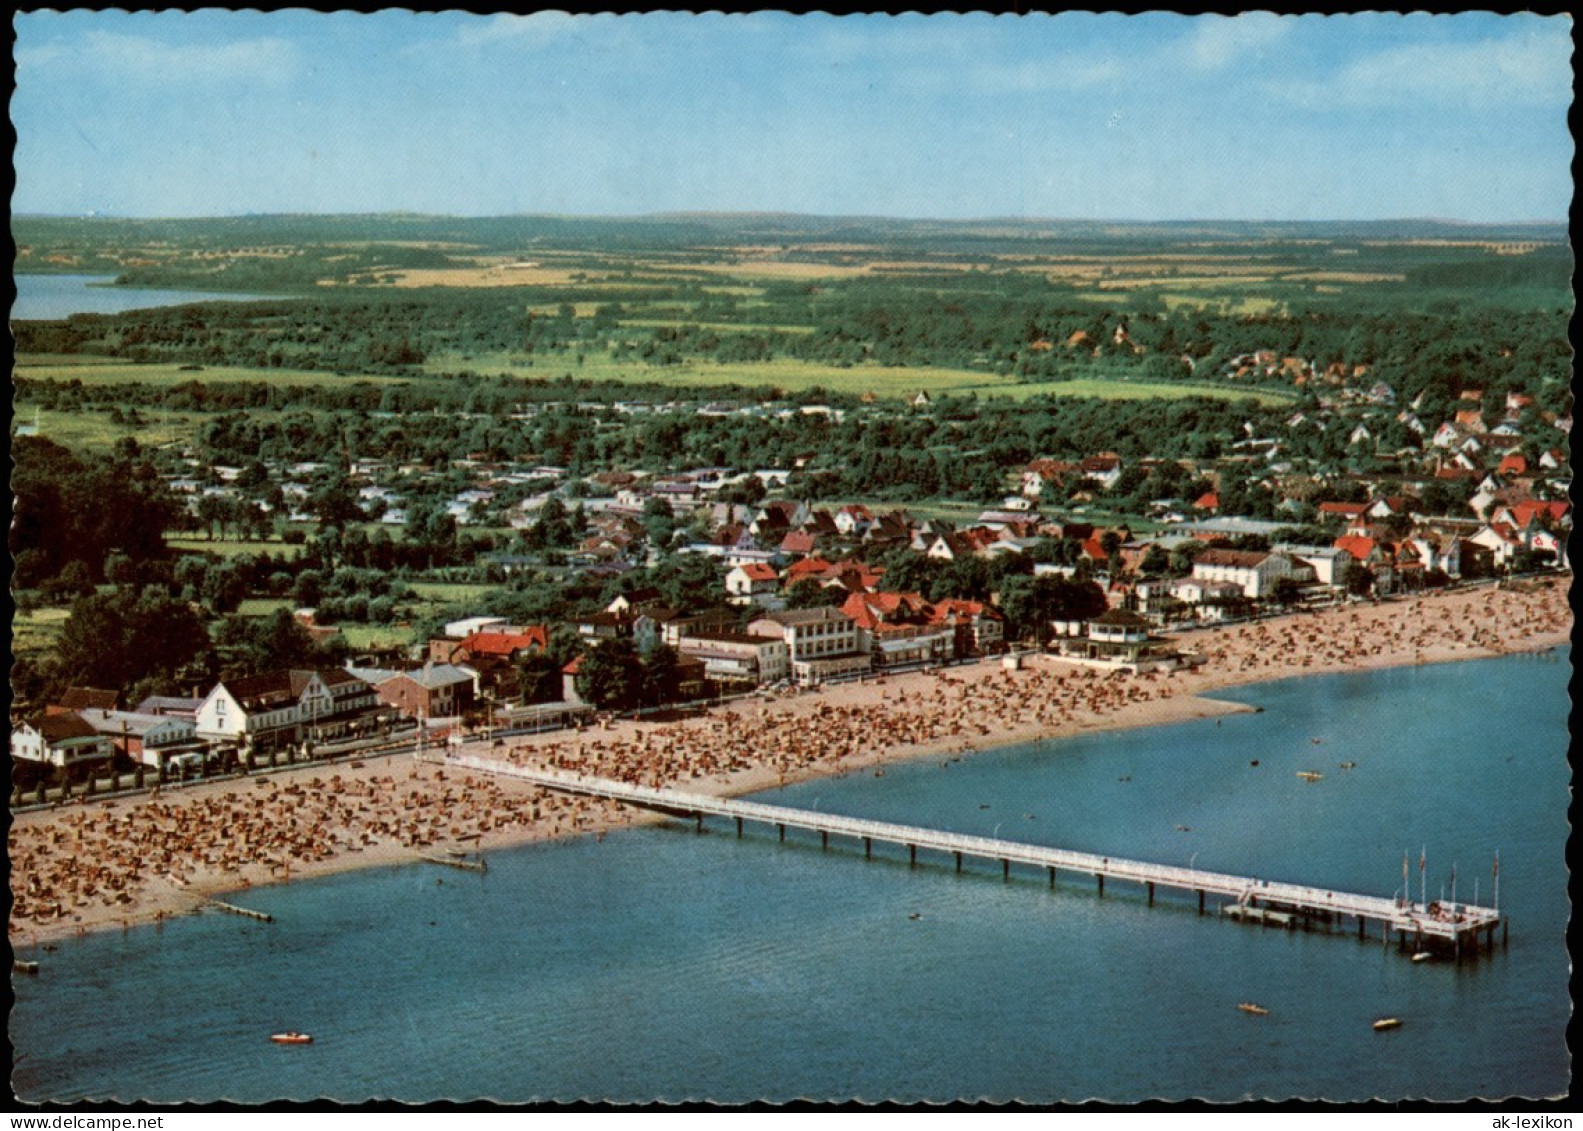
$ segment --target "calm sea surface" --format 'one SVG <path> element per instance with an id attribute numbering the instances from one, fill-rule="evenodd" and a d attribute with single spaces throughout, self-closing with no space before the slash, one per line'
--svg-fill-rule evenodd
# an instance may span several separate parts
<path id="1" fill-rule="evenodd" d="M 217 914 L 61 944 L 36 978 L 14 978 L 15 1088 L 24 1099 L 99 1097 L 257 1101 L 274 1098 L 787 1100 L 792 1098 L 1070 1100 L 1545 1096 L 1569 1087 L 1566 839 L 1569 652 L 1546 655 L 1287 681 L 1228 693 L 1264 713 L 1007 749 L 943 766 L 938 760 L 772 792 L 763 799 L 841 813 L 1389 895 L 1400 885 L 1402 853 L 1427 847 L 1429 886 L 1489 901 L 1493 853 L 1500 850 L 1500 902 L 1512 919 L 1509 945 L 1473 962 L 1413 964 L 1377 939 L 1240 927 L 1163 893 L 1151 910 L 1137 890 L 1063 879 L 1052 895 L 1041 871 L 1002 877 L 993 863 L 955 875 L 948 857 L 909 870 L 902 850 L 865 862 L 860 846 L 751 831 L 740 843 L 724 820 L 700 836 L 681 823 L 493 854 L 486 876 L 420 865 L 248 892 L 245 902 L 277 916 L 269 926 Z M 266 1037 L 289 1026 L 314 1033 L 313 1047 L 277 1048 Z M 1404 1027 L 1376 1034 L 1372 1020 L 1398 1015 Z M 1264 1004 L 1265 1018 L 1238 1012 L 1241 1000 Z M 1306 785 L 1296 770 L 1326 774 Z"/>
<path id="2" fill-rule="evenodd" d="M 210 293 L 182 290 L 133 288 L 106 286 L 114 281 L 112 276 L 14 274 L 17 296 L 10 315 L 12 320 L 58 320 L 77 313 L 113 314 L 131 310 L 214 301 L 249 301 L 282 297 L 229 293 Z"/>

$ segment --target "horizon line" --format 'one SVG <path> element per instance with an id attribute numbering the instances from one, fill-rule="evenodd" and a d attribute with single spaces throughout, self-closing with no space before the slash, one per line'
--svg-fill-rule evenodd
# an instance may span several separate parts
<path id="1" fill-rule="evenodd" d="M 992 215 L 968 217 L 917 215 L 911 216 L 870 213 L 831 213 L 782 210 L 672 210 L 626 213 L 510 212 L 484 213 L 427 212 L 403 209 L 366 211 L 259 211 L 173 215 L 113 213 L 94 210 L 86 212 L 13 212 L 13 219 L 56 219 L 154 221 L 185 221 L 286 218 L 395 218 L 457 220 L 543 219 L 572 220 L 787 219 L 844 221 L 964 224 L 1082 224 L 1115 225 L 1247 224 L 1364 224 L 1421 223 L 1465 227 L 1569 225 L 1569 218 L 1476 220 L 1453 217 L 1411 215 L 1368 217 L 1289 218 L 1270 217 L 1190 217 L 1156 218 Z"/>

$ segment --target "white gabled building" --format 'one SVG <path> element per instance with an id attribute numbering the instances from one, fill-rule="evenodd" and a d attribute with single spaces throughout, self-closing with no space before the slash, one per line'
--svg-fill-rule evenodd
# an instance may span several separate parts
<path id="1" fill-rule="evenodd" d="M 1287 554 L 1265 551 L 1242 551 L 1211 549 L 1203 552 L 1193 562 L 1192 576 L 1195 580 L 1209 582 L 1230 582 L 1241 587 L 1245 596 L 1254 600 L 1268 596 L 1279 578 L 1291 578 L 1299 581 L 1313 579 L 1314 569 L 1300 564 Z"/>
<path id="2" fill-rule="evenodd" d="M 374 687 L 346 670 L 330 669 L 324 671 L 302 670 L 281 671 L 218 683 L 198 706 L 196 723 L 198 737 L 213 741 L 228 741 L 260 748 L 299 742 L 306 738 L 336 738 L 354 732 L 379 712 L 380 702 Z"/>

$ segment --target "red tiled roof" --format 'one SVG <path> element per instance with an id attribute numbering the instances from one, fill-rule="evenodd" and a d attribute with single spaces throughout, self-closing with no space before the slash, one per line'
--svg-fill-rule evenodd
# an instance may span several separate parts
<path id="1" fill-rule="evenodd" d="M 1337 538 L 1333 544 L 1335 548 L 1345 550 L 1360 562 L 1366 560 L 1376 547 L 1376 542 L 1372 538 L 1356 535 L 1348 535 Z"/>
<path id="2" fill-rule="evenodd" d="M 471 655 L 508 656 L 517 651 L 535 647 L 541 649 L 548 647 L 548 632 L 544 626 L 529 626 L 519 633 L 485 632 L 475 632 L 463 640 L 462 645 Z"/>
<path id="3" fill-rule="evenodd" d="M 775 581 L 778 576 L 775 570 L 766 563 L 750 562 L 739 567 L 749 581 Z"/>

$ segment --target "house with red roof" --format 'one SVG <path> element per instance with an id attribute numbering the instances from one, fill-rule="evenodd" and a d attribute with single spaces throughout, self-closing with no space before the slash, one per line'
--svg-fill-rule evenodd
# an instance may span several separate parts
<path id="1" fill-rule="evenodd" d="M 1365 503 L 1337 502 L 1322 502 L 1318 504 L 1318 513 L 1325 517 L 1352 520 L 1362 517 L 1369 508 L 1369 504 Z"/>
<path id="2" fill-rule="evenodd" d="M 942 662 L 955 657 L 956 627 L 936 621 L 933 607 L 917 592 L 851 594 L 840 609 L 859 627 L 860 639 L 868 640 L 876 667 L 886 668 Z"/>
<path id="3" fill-rule="evenodd" d="M 958 658 L 974 655 L 992 654 L 1002 651 L 1005 645 L 1004 617 L 993 607 L 983 602 L 955 598 L 934 602 L 933 607 L 934 623 L 951 626 L 954 638 L 954 654 Z"/>
<path id="4" fill-rule="evenodd" d="M 1528 464 L 1526 458 L 1520 453 L 1514 452 L 1505 455 L 1497 466 L 1496 473 L 1503 476 L 1522 476 L 1528 473 Z"/>
<path id="5" fill-rule="evenodd" d="M 803 556 L 813 553 L 816 546 L 816 537 L 812 532 L 806 529 L 789 531 L 779 544 L 779 549 L 783 554 Z"/>
<path id="6" fill-rule="evenodd" d="M 765 599 L 773 596 L 780 587 L 780 578 L 775 569 L 766 563 L 758 562 L 748 562 L 734 567 L 726 574 L 725 585 L 730 603 L 741 605 L 754 604 L 763 604 Z"/>
<path id="7" fill-rule="evenodd" d="M 1212 490 L 1201 495 L 1192 505 L 1193 509 L 1201 512 L 1214 513 L 1218 512 L 1220 505 L 1218 494 Z"/>

